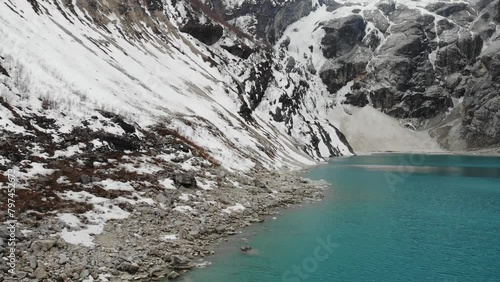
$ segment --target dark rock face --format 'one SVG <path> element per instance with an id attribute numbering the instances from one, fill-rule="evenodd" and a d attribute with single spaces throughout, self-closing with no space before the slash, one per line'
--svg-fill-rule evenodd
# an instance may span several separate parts
<path id="1" fill-rule="evenodd" d="M 288 1 L 276 1 L 279 2 L 285 2 L 280 5 L 273 5 L 270 0 L 264 3 L 250 4 L 248 3 L 242 6 L 240 11 L 250 11 L 256 8 L 260 11 L 256 13 L 257 19 L 260 23 L 260 28 L 258 27 L 256 31 L 256 36 L 263 38 L 270 43 L 274 43 L 283 33 L 288 26 L 292 23 L 309 14 L 313 8 L 310 1 L 297 1 L 286 2 Z"/>
<path id="2" fill-rule="evenodd" d="M 243 59 L 248 59 L 250 55 L 254 53 L 256 51 L 254 50 L 248 46 L 243 44 L 239 44 L 241 45 L 223 46 L 220 47 L 226 50 L 230 53 L 234 55 Z"/>
<path id="3" fill-rule="evenodd" d="M 163 11 L 163 7 L 162 2 L 161 0 L 145 0 L 147 8 L 150 12 Z"/>
<path id="4" fill-rule="evenodd" d="M 428 88 L 424 93 L 414 93 L 401 97 L 401 103 L 388 111 L 387 113 L 393 116 L 401 118 L 420 118 L 429 119 L 434 117 L 438 114 L 445 111 L 449 108 L 453 106 L 453 104 L 449 96 L 447 95 L 445 90 L 436 86 Z"/>
<path id="5" fill-rule="evenodd" d="M 287 126 L 288 130 L 291 130 L 293 123 L 293 117 L 298 114 L 300 104 L 306 93 L 309 85 L 306 81 L 302 80 L 296 85 L 291 85 L 288 87 L 293 87 L 294 91 L 291 97 L 285 94 L 281 95 L 278 101 L 283 107 L 278 107 L 276 113 L 272 115 L 275 121 L 280 122 L 284 122 Z"/>
<path id="6" fill-rule="evenodd" d="M 465 11 L 468 7 L 469 6 L 465 3 L 456 3 L 436 2 L 438 3 L 434 3 L 427 6 L 426 9 L 439 15 L 444 17 L 448 17 L 458 12 Z"/>
<path id="7" fill-rule="evenodd" d="M 100 139 L 107 141 L 112 148 L 120 151 L 124 151 L 128 150 L 131 151 L 135 151 L 140 150 L 141 146 L 137 137 L 136 136 L 118 135 L 107 133 L 103 133 L 100 137 L 102 138 Z"/>
<path id="8" fill-rule="evenodd" d="M 498 89 L 500 89 L 500 37 L 494 36 L 497 25 L 500 21 L 500 1 L 497 0 L 493 1 L 479 1 L 478 6 L 484 8 L 480 11 L 478 19 L 470 29 L 480 35 L 465 38 L 464 43 L 461 44 L 463 52 L 472 57 L 477 57 L 474 64 L 467 66 L 467 69 L 461 71 L 459 76 L 461 81 L 457 83 L 450 78 L 450 83 L 458 84 L 453 91 L 458 95 L 464 96 L 464 115 L 462 125 L 462 133 L 469 148 L 481 148 L 487 146 L 498 146 L 500 143 L 500 95 Z M 482 41 L 489 41 L 487 48 L 480 52 L 479 48 L 483 46 Z"/>
<path id="9" fill-rule="evenodd" d="M 2 65 L 0 65 L 0 74 L 4 75 L 8 77 L 10 77 L 10 76 L 5 68 L 2 67 Z"/>
<path id="10" fill-rule="evenodd" d="M 101 110 L 97 111 L 104 117 L 110 119 L 111 122 L 115 123 L 121 127 L 126 133 L 135 133 L 136 130 L 134 126 L 124 121 L 122 117 L 118 115 L 111 112 Z"/>
<path id="11" fill-rule="evenodd" d="M 382 11 L 378 10 L 372 10 L 364 13 L 365 17 L 368 21 L 373 23 L 378 30 L 383 33 L 385 33 L 388 29 L 390 25 L 389 21 L 388 20 L 384 15 Z"/>
<path id="12" fill-rule="evenodd" d="M 323 27 L 326 33 L 321 42 L 323 50 L 323 55 L 327 58 L 334 58 L 343 55 L 352 50 L 353 47 L 360 44 L 365 34 L 366 23 L 362 16 L 356 15 L 330 21 L 324 24 Z"/>
<path id="13" fill-rule="evenodd" d="M 285 68 L 287 72 L 291 72 L 294 68 L 296 63 L 295 59 L 293 57 L 289 57 L 286 65 Z"/>
<path id="14" fill-rule="evenodd" d="M 500 144 L 500 95 L 498 89 L 500 89 L 500 40 L 494 40 L 488 48 L 484 50 L 480 58 L 480 62 L 474 65 L 471 77 L 465 84 L 464 105 L 465 114 L 463 120 L 463 133 L 469 147 L 474 148 L 480 148 L 486 146 L 491 146 Z"/>
<path id="15" fill-rule="evenodd" d="M 258 64 L 252 69 L 249 77 L 247 81 L 254 82 L 251 87 L 250 91 L 248 94 L 250 99 L 250 103 L 249 107 L 251 110 L 255 110 L 262 100 L 269 84 L 269 83 L 273 77 L 272 74 L 272 61 L 270 57 L 268 57 L 268 61 L 264 61 Z"/>
<path id="16" fill-rule="evenodd" d="M 359 107 L 363 107 L 369 104 L 369 101 L 366 92 L 353 92 L 355 93 L 350 93 L 346 94 L 346 99 L 344 103 Z"/>
<path id="17" fill-rule="evenodd" d="M 269 111 L 275 122 L 283 122 L 290 132 L 294 126 L 294 116 L 300 114 L 300 102 L 307 98 L 308 76 L 317 74 L 333 95 L 350 82 L 355 82 L 342 103 L 360 107 L 370 104 L 388 115 L 399 118 L 410 118 L 421 124 L 441 116 L 453 106 L 452 98 L 464 98 L 464 112 L 462 134 L 470 146 L 498 143 L 496 118 L 497 102 L 492 94 L 500 79 L 500 50 L 497 26 L 500 22 L 500 0 L 479 0 L 472 4 L 444 1 L 437 1 L 421 9 L 413 9 L 403 4 L 397 5 L 393 0 L 382 0 L 372 9 L 351 11 L 351 15 L 322 22 L 318 26 L 326 32 L 318 46 L 310 46 L 311 53 L 319 48 L 327 60 L 319 69 L 303 54 L 308 61 L 306 66 L 300 61 L 289 54 L 290 38 L 283 38 L 277 48 L 282 52 L 277 54 L 283 63 L 276 64 L 269 50 L 250 50 L 241 45 L 221 46 L 227 51 L 243 59 L 259 57 L 246 79 L 238 85 L 242 103 L 239 114 L 249 122 L 253 121 L 252 112 L 262 103 L 269 86 L 275 78 L 273 71 L 285 72 L 289 75 L 301 77 L 294 81 L 290 80 L 286 88 L 290 92 L 279 97 L 277 106 Z M 290 24 L 316 9 L 309 1 L 291 0 L 263 1 L 257 4 L 247 0 L 237 7 L 226 7 L 222 0 L 214 0 L 207 4 L 228 22 L 245 15 L 254 16 L 254 24 L 249 32 L 266 42 L 275 43 Z M 320 0 L 319 5 L 327 5 L 327 10 L 332 11 L 349 4 L 340 4 L 332 0 Z M 325 137 L 319 134 L 311 137 L 312 149 Z M 216 37 L 203 41 L 212 44 L 217 41 L 219 34 L 215 33 Z M 309 124 L 310 132 L 322 132 L 313 124 Z M 210 34 L 208 30 L 196 33 Z"/>
<path id="18" fill-rule="evenodd" d="M 392 26 L 390 32 L 392 33 L 380 50 L 381 57 L 390 52 L 394 57 L 387 60 L 376 58 L 373 61 L 374 70 L 368 79 L 372 78 L 391 87 L 384 87 L 369 94 L 375 107 L 395 117 L 410 117 L 422 119 L 428 119 L 446 111 L 452 106 L 450 95 L 457 98 L 464 97 L 464 113 L 461 131 L 469 149 L 500 144 L 499 99 L 498 89 L 500 81 L 500 38 L 492 38 L 496 28 L 494 17 L 499 14 L 500 1 L 496 1 L 481 1 L 476 9 L 480 11 L 476 21 L 471 25 L 475 19 L 470 16 L 476 14 L 467 3 L 457 3 L 439 2 L 429 5 L 426 9 L 447 18 L 438 21 L 435 30 L 429 29 L 429 20 L 413 16 L 413 20 Z M 412 37 L 404 43 L 389 39 L 401 32 Z M 391 19 L 397 19 L 396 15 L 406 13 L 397 9 L 390 14 Z M 433 51 L 436 55 L 433 68 L 430 55 Z M 488 48 L 482 50 L 485 41 L 490 41 Z"/>
<path id="19" fill-rule="evenodd" d="M 322 80 L 327 86 L 328 90 L 332 93 L 337 91 L 359 75 L 363 73 L 369 60 L 369 56 L 367 56 L 363 48 L 357 48 L 349 53 L 336 59 L 331 59 L 325 63 L 319 73 Z"/>
<path id="20" fill-rule="evenodd" d="M 336 130 L 325 120 L 313 124 L 310 115 L 317 115 L 310 111 L 304 113 L 304 105 L 310 106 L 311 98 L 305 97 L 312 91 L 308 81 L 311 75 L 316 75 L 318 72 L 310 57 L 307 67 L 297 66 L 298 57 L 286 55 L 284 50 L 288 50 L 290 39 L 284 38 L 279 45 L 282 52 L 284 63 L 275 59 L 276 54 L 271 46 L 278 40 L 289 25 L 307 15 L 318 7 L 313 5 L 313 1 L 294 0 L 246 1 L 233 5 L 221 0 L 207 1 L 192 0 L 186 2 L 192 5 L 183 5 L 181 1 L 173 3 L 182 18 L 181 31 L 189 33 L 207 45 L 218 43 L 209 49 L 210 56 L 218 56 L 214 59 L 219 63 L 214 66 L 222 71 L 228 71 L 222 67 L 234 63 L 239 60 L 231 56 L 225 57 L 226 51 L 244 60 L 244 67 L 236 73 L 231 73 L 240 103 L 238 114 L 250 125 L 256 125 L 255 112 L 261 104 L 270 102 L 265 95 L 274 90 L 280 79 L 287 80 L 286 92 L 277 99 L 273 98 L 269 111 L 271 118 L 276 122 L 283 123 L 289 135 L 300 135 L 303 140 L 312 139 L 311 144 L 305 144 L 299 148 L 311 156 L 322 158 L 327 156 L 330 151 L 330 157 L 339 155 L 341 150 L 330 143 L 336 141 L 334 136 L 330 137 Z M 365 68 L 366 62 L 362 62 L 362 66 L 358 64 L 352 66 L 353 69 L 338 70 L 349 77 Z M 227 31 L 222 34 L 215 30 L 215 37 L 205 38 L 209 35 L 213 35 L 212 26 L 220 24 Z M 244 36 L 232 29 L 235 25 L 256 38 Z M 273 158 L 274 151 L 264 146 L 262 151 Z M 321 144 L 327 142 L 328 152 L 320 150 Z M 365 43 L 373 47 L 378 44 L 375 40 L 369 40 Z M 310 45 L 310 52 L 319 47 Z M 332 5 L 335 1 L 326 1 Z M 358 41 L 364 38 L 360 35 Z M 326 3 L 321 0 L 320 5 Z"/>
<path id="21" fill-rule="evenodd" d="M 324 55 L 328 58 L 335 58 L 327 62 L 318 73 L 330 92 L 335 92 L 352 80 L 361 82 L 361 89 L 351 89 L 351 93 L 347 94 L 344 103 L 362 107 L 368 104 L 368 95 L 374 107 L 394 117 L 404 118 L 431 119 L 453 106 L 451 95 L 463 95 L 464 85 L 458 86 L 462 80 L 460 76 L 449 82 L 449 86 L 443 89 L 442 85 L 446 75 L 450 75 L 458 71 L 462 71 L 476 61 L 482 47 L 482 40 L 480 36 L 464 31 L 458 34 L 459 28 L 454 22 L 443 19 L 434 24 L 434 16 L 410 9 L 403 5 L 397 6 L 391 0 L 377 4 L 378 9 L 363 12 L 364 17 L 355 15 L 332 21 L 322 27 L 327 32 L 322 41 Z M 463 11 L 468 11 L 469 6 L 455 3 L 437 3 L 426 8 L 444 17 L 453 17 Z M 371 22 L 376 29 L 365 35 L 366 24 L 365 20 Z M 382 43 L 379 37 L 383 33 L 386 40 Z M 431 53 L 435 53 L 435 61 L 431 60 Z M 357 53 L 349 54 L 354 48 Z M 391 26 L 387 18 L 393 23 Z"/>
<path id="22" fill-rule="evenodd" d="M 500 39 L 496 41 L 485 50 L 481 58 L 480 57 L 481 61 L 484 65 L 488 71 L 489 74 L 492 81 L 498 83 L 500 82 Z M 480 68 L 480 66 L 476 67 Z"/>
<path id="23" fill-rule="evenodd" d="M 320 77 L 327 86 L 329 91 L 333 93 L 337 91 L 357 76 L 364 72 L 366 66 L 370 58 L 370 51 L 363 42 L 365 35 L 366 22 L 360 15 L 353 15 L 343 18 L 337 19 L 324 23 L 322 27 L 326 33 L 321 42 L 323 54 L 326 58 L 331 58 L 322 67 L 319 72 Z"/>
<path id="24" fill-rule="evenodd" d="M 212 45 L 218 41 L 222 37 L 223 33 L 223 27 L 217 24 L 207 23 L 203 24 L 195 21 L 191 19 L 184 25 L 180 29 L 181 32 L 187 33 L 191 35 L 202 42 L 207 45 Z"/>
<path id="25" fill-rule="evenodd" d="M 468 145 L 470 148 L 480 148 L 485 146 L 498 145 L 500 142 L 500 96 L 498 93 L 499 84 L 482 85 L 479 83 L 475 83 L 473 87 L 466 93 L 464 101 L 465 115 L 463 122 L 464 126 L 464 131 Z"/>
<path id="26" fill-rule="evenodd" d="M 287 27 L 294 22 L 309 14 L 315 7 L 313 7 L 311 1 L 294 0 L 256 1 L 244 1 L 241 6 L 231 7 L 226 7 L 222 0 L 209 1 L 214 10 L 221 15 L 224 15 L 224 18 L 229 21 L 239 17 L 247 15 L 254 16 L 257 23 L 252 35 L 269 43 L 273 44 L 280 38 Z"/>
<path id="27" fill-rule="evenodd" d="M 483 41 L 479 35 L 474 35 L 469 32 L 464 32 L 459 34 L 459 39 L 455 42 L 441 48 L 437 51 L 436 61 L 436 65 L 442 69 L 444 73 L 448 74 L 457 72 L 469 65 L 475 62 L 481 51 L 483 45 Z"/>

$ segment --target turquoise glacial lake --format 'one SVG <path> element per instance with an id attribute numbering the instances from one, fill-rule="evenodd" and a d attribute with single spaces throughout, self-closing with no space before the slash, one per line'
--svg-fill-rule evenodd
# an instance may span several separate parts
<path id="1" fill-rule="evenodd" d="M 419 155 L 383 154 L 377 155 L 337 158 L 325 165 L 311 170 L 307 176 L 313 179 L 324 179 L 331 184 L 324 200 L 318 203 L 286 211 L 274 220 L 269 220 L 252 228 L 253 234 L 248 235 L 248 245 L 253 247 L 255 253 L 247 254 L 240 252 L 238 247 L 245 244 L 240 241 L 228 242 L 222 254 L 209 259 L 213 264 L 206 268 L 192 271 L 181 281 L 289 282 L 316 281 L 500 281 L 500 158 L 450 155 Z"/>

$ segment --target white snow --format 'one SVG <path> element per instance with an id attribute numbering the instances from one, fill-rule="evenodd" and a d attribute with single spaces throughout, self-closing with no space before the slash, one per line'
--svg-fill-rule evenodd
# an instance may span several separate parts
<path id="1" fill-rule="evenodd" d="M 63 213 L 58 215 L 60 221 L 66 224 L 71 227 L 79 227 L 81 224 L 81 222 L 79 218 L 72 214 L 68 213 Z"/>
<path id="2" fill-rule="evenodd" d="M 164 235 L 160 238 L 163 240 L 175 240 L 179 239 L 177 237 L 177 235 L 173 234 L 167 234 L 165 235 Z"/>
<path id="3" fill-rule="evenodd" d="M 74 155 L 78 153 L 82 153 L 81 149 L 85 147 L 85 144 L 81 143 L 78 143 L 80 144 L 70 146 L 65 149 L 67 150 L 58 150 L 54 152 L 54 154 L 53 158 L 64 157 L 69 157 Z"/>
<path id="4" fill-rule="evenodd" d="M 71 200 L 78 202 L 84 202 L 93 204 L 93 210 L 87 212 L 82 215 L 89 223 L 82 226 L 81 221 L 77 217 L 70 214 L 63 214 L 59 216 L 59 219 L 72 227 L 83 226 L 78 230 L 68 230 L 66 227 L 61 233 L 61 237 L 67 242 L 71 244 L 80 244 L 89 247 L 94 245 L 94 236 L 102 233 L 105 224 L 108 220 L 117 219 L 124 219 L 129 216 L 129 212 L 123 210 L 108 199 L 95 196 L 85 191 L 76 192 L 72 191 L 68 191 L 60 195 L 61 198 Z"/>
<path id="5" fill-rule="evenodd" d="M 176 190 L 176 187 L 174 185 L 174 181 L 171 179 L 164 179 L 160 181 L 159 180 L 160 185 L 162 185 L 165 189 L 170 190 Z"/>
<path id="6" fill-rule="evenodd" d="M 214 181 L 204 179 L 196 178 L 197 184 L 198 187 L 204 190 L 210 190 L 214 189 L 215 186 L 216 188 L 216 182 Z"/>
<path id="7" fill-rule="evenodd" d="M 227 207 L 227 208 L 222 210 L 222 212 L 229 214 L 233 212 L 240 212 L 245 210 L 245 207 L 239 203 L 236 203 L 235 205 Z"/>
<path id="8" fill-rule="evenodd" d="M 38 4 L 51 15 L 37 15 L 28 1 L 9 1 L 10 8 L 0 14 L 0 34 L 2 41 L 0 52 L 6 59 L 2 64 L 10 70 L 13 77 L 11 90 L 1 86 L 0 95 L 7 98 L 13 105 L 56 120 L 61 132 L 69 132 L 90 116 L 98 116 L 100 120 L 89 119 L 89 128 L 117 134 L 124 133 L 122 127 L 101 124 L 103 117 L 95 109 L 110 111 L 124 115 L 127 122 L 143 127 L 168 119 L 168 126 L 192 141 L 203 146 L 218 161 L 231 170 L 249 170 L 256 164 L 246 156 L 250 152 L 267 167 L 277 167 L 312 162 L 310 158 L 295 154 L 296 146 L 280 146 L 279 142 L 287 136 L 286 131 L 277 131 L 263 119 L 255 126 L 246 124 L 238 114 L 240 101 L 233 84 L 233 76 L 237 68 L 246 69 L 245 65 L 236 65 L 226 69 L 213 68 L 200 54 L 208 54 L 207 48 L 196 43 L 195 39 L 185 37 L 163 24 L 164 40 L 148 29 L 140 30 L 154 39 L 138 43 L 124 39 L 119 31 L 123 18 L 112 14 L 107 15 L 117 21 L 108 25 L 110 33 L 104 34 L 96 30 L 84 15 L 89 14 L 75 5 L 75 11 L 79 18 L 67 9 L 64 17 L 54 3 L 42 1 Z M 277 146 L 281 151 L 277 159 L 272 159 L 258 148 L 263 138 Z M 17 132 L 25 131 L 9 122 L 12 114 L 1 108 L 1 112 L 0 127 Z M 57 151 L 57 156 L 69 156 L 77 153 L 80 147 L 73 146 L 65 150 Z M 135 171 L 146 173 L 157 168 L 146 164 Z M 166 9 L 174 23 L 179 15 L 172 9 Z M 276 132 L 279 139 L 264 137 L 267 132 Z M 104 142 L 93 140 L 92 144 L 96 147 L 107 146 Z M 41 100 L 48 101 L 50 108 L 43 110 Z M 184 165 L 187 170 L 198 169 L 188 163 Z M 252 18 L 243 18 L 239 20 L 251 24 Z M 180 118 L 190 119 L 191 125 L 186 125 Z M 232 1 L 230 5 L 239 5 L 239 1 Z M 69 24 L 65 16 L 70 18 L 73 24 Z M 127 166 L 127 170 L 134 171 L 134 168 Z M 242 130 L 243 125 L 248 129 Z"/>
<path id="9" fill-rule="evenodd" d="M 138 200 L 129 199 L 131 198 L 127 198 L 120 196 L 113 200 L 116 202 L 126 202 L 130 204 L 134 205 L 138 203 L 145 203 L 149 205 L 154 205 L 155 203 L 154 199 L 143 197 L 139 194 L 135 192 L 131 194 L 132 199 L 133 198 Z"/>
<path id="10" fill-rule="evenodd" d="M 148 162 L 144 160 L 145 161 L 141 161 L 137 164 L 129 163 L 123 163 L 119 166 L 130 172 L 135 172 L 138 174 L 152 174 L 154 173 L 162 170 L 162 168 L 156 165 L 149 163 Z"/>
<path id="11" fill-rule="evenodd" d="M 410 152 L 438 152 L 442 151 L 436 142 L 429 135 L 427 131 L 416 132 L 403 127 L 399 123 L 396 119 L 390 117 L 371 107 L 367 107 L 359 108 L 343 105 L 343 107 L 349 108 L 350 115 L 345 112 L 341 106 L 332 113 L 332 118 L 340 121 L 340 125 L 339 129 L 345 134 L 354 150 L 358 153 L 391 151 Z"/>
<path id="12" fill-rule="evenodd" d="M 135 191 L 135 190 L 131 185 L 129 182 L 121 182 L 110 179 L 106 179 L 96 183 L 96 184 L 100 184 L 105 190 L 111 190 L 130 191 Z"/>
<path id="13" fill-rule="evenodd" d="M 180 206 L 176 206 L 173 210 L 183 213 L 187 213 L 188 212 L 193 211 L 193 208 L 189 206 L 183 205 L 178 205 Z"/>
<path id="14" fill-rule="evenodd" d="M 191 199 L 189 198 L 195 197 L 194 195 L 186 193 L 182 193 L 181 196 L 177 197 L 182 201 L 188 201 Z"/>

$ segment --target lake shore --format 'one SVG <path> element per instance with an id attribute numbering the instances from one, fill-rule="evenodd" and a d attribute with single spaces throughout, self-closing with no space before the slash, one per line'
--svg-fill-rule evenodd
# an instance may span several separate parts
<path id="1" fill-rule="evenodd" d="M 90 246 L 68 244 L 62 237 L 58 218 L 48 217 L 29 232 L 19 234 L 22 239 L 17 246 L 21 255 L 16 267 L 18 281 L 28 281 L 50 279 L 58 281 L 143 281 L 177 279 L 191 269 L 208 265 L 206 258 L 215 254 L 215 245 L 226 241 L 229 236 L 238 234 L 245 228 L 254 224 L 259 224 L 271 216 L 276 216 L 285 209 L 307 202 L 312 203 L 320 200 L 327 185 L 323 182 L 309 180 L 301 177 L 302 171 L 255 171 L 245 174 L 223 173 L 223 180 L 217 188 L 211 189 L 182 188 L 171 192 L 176 198 L 172 203 L 154 203 L 142 202 L 122 207 L 130 213 L 127 218 L 107 221 L 102 232 L 95 236 L 94 243 Z M 206 168 L 211 173 L 217 174 L 216 169 Z"/>
<path id="2" fill-rule="evenodd" d="M 358 152 L 355 154 L 360 156 L 364 155 L 387 154 L 415 154 L 438 155 L 453 155 L 476 156 L 500 156 L 500 147 L 498 148 L 492 148 L 475 150 L 461 151 L 440 151 L 434 152 L 412 151 L 406 151 L 402 152 L 398 151 L 385 151 L 365 152 Z"/>
<path id="3" fill-rule="evenodd" d="M 500 211 L 494 200 L 499 198 L 498 183 L 500 176 L 500 165 L 498 157 L 443 155 L 431 155 L 415 156 L 403 154 L 376 155 L 338 158 L 326 165 L 313 168 L 306 174 L 313 179 L 324 179 L 331 184 L 322 202 L 300 209 L 285 211 L 281 217 L 249 230 L 248 241 L 229 241 L 223 248 L 230 248 L 226 252 L 212 259 L 213 265 L 205 269 L 191 272 L 184 281 L 298 281 L 307 276 L 307 281 L 352 281 L 371 280 L 382 281 L 425 280 L 442 281 L 470 279 L 476 281 L 498 277 L 498 254 L 491 249 L 499 240 L 492 228 L 498 227 L 497 220 Z M 320 238 L 327 238 L 330 245 L 336 248 L 318 254 L 327 256 L 318 258 L 316 252 Z M 238 253 L 239 242 L 246 242 L 254 249 L 248 254 Z M 403 171 L 399 165 L 401 159 L 412 160 L 422 160 Z M 397 181 L 391 182 L 386 175 L 393 175 Z"/>

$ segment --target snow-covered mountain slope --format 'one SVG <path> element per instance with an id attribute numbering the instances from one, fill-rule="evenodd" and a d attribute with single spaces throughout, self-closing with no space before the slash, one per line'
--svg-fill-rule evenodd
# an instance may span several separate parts
<path id="1" fill-rule="evenodd" d="M 354 154 L 348 142 L 329 117 L 332 107 L 325 86 L 319 78 L 288 72 L 275 58 L 272 48 L 256 39 L 254 34 L 238 28 L 200 1 L 151 0 L 139 1 L 100 0 L 86 1 L 36 0 L 24 1 L 0 0 L 0 171 L 0 196 L 16 198 L 17 254 L 34 253 L 44 257 L 34 268 L 30 256 L 19 259 L 21 281 L 46 278 L 107 281 L 111 271 L 115 281 L 138 278 L 128 274 L 137 274 L 158 277 L 151 268 L 155 263 L 163 266 L 162 271 L 175 268 L 176 261 L 167 251 L 174 250 L 177 255 L 206 256 L 206 244 L 218 238 L 223 231 L 219 226 L 228 226 L 227 235 L 234 218 L 240 228 L 281 207 L 319 196 L 313 185 L 297 177 L 275 172 L 269 177 L 269 170 L 303 167 L 334 156 Z M 110 249 L 98 236 L 109 236 L 110 231 L 118 234 L 111 241 L 134 259 L 148 253 L 139 267 L 126 258 L 109 265 Z M 72 270 L 92 259 L 94 272 Z M 56 262 L 61 252 L 72 259 L 66 263 Z M 171 245 L 169 240 L 178 236 L 182 245 Z M 0 268 L 0 281 L 8 270 L 4 263 Z M 10 216 L 2 211 L 0 222 L 8 221 Z M 141 233 L 141 243 L 130 249 L 130 243 L 138 240 Z M 15 194 L 3 188 L 16 184 Z M 8 202 L 2 201 L 0 208 L 7 212 Z M 67 248 L 53 247 L 53 238 L 60 238 L 57 245 Z M 0 225 L 0 238 L 6 234 Z M 36 247 L 43 243 L 49 247 L 42 249 Z M 154 256 L 152 248 L 162 251 Z"/>
<path id="2" fill-rule="evenodd" d="M 0 0 L 0 171 L 0 188 L 16 183 L 16 213 L 20 232 L 17 253 L 20 259 L 22 281 L 47 278 L 83 280 L 134 279 L 137 272 L 145 278 L 165 276 L 165 269 L 185 269 L 195 266 L 178 256 L 202 257 L 211 253 L 205 246 L 221 236 L 234 234 L 236 229 L 261 220 L 266 215 L 305 198 L 317 199 L 320 195 L 313 184 L 291 173 L 282 174 L 267 170 L 303 167 L 331 157 L 369 151 L 439 151 L 433 136 L 445 148 L 462 149 L 500 144 L 500 99 L 498 93 L 500 70 L 500 0 L 460 1 L 393 1 L 269 0 Z M 43 264 L 25 253 L 36 251 Z M 61 259 L 60 252 L 70 253 L 71 262 Z M 7 269 L 4 263 L 0 266 L 0 281 Z M 0 189 L 2 198 L 8 198 L 8 189 Z M 7 211 L 7 201 L 2 201 L 0 208 Z M 85 269 L 90 258 L 93 262 L 90 269 Z M 8 220 L 3 211 L 0 221 Z M 80 246 L 95 246 L 91 251 Z M 161 275 L 152 270 L 158 265 Z"/>
<path id="3" fill-rule="evenodd" d="M 444 148 L 455 150 L 473 149 L 500 144 L 500 131 L 498 93 L 493 90 L 498 86 L 498 23 L 498 13 L 499 1 L 428 1 L 327 1 L 296 22 L 288 26 L 275 46 L 282 65 L 289 65 L 291 72 L 309 72 L 310 76 L 319 76 L 331 94 L 331 101 L 349 112 L 356 112 L 351 107 L 373 107 L 399 120 L 401 124 L 413 129 L 429 131 Z M 342 127 L 349 140 L 355 138 L 349 131 L 359 131 L 360 127 Z M 338 116 L 329 116 L 336 121 L 344 119 Z M 400 145 L 400 140 L 394 140 L 394 146 Z M 428 139 L 427 133 L 417 138 Z M 388 132 L 400 132 L 398 127 Z M 428 147 L 421 142 L 423 150 Z M 352 125 L 357 123 L 354 116 Z M 406 135 L 399 139 L 406 140 Z"/>
<path id="4" fill-rule="evenodd" d="M 288 78 L 285 72 L 276 70 L 269 52 L 251 38 L 214 15 L 207 15 L 197 1 L 143 1 L 123 3 L 119 1 L 18 1 L 2 0 L 0 63 L 6 74 L 1 75 L 0 93 L 3 100 L 0 124 L 3 134 L 17 133 L 27 135 L 34 134 L 20 119 L 57 141 L 80 126 L 119 135 L 128 134 L 142 139 L 141 131 L 159 125 L 169 128 L 203 148 L 220 163 L 231 169 L 247 170 L 257 164 L 269 168 L 310 164 L 322 158 L 351 153 L 342 135 L 326 120 L 327 101 L 311 90 L 303 90 L 302 80 Z M 293 116 L 287 116 L 287 123 L 270 119 L 271 112 L 279 112 L 278 99 L 286 100 L 294 98 Z M 138 130 L 132 133 L 106 118 L 102 111 L 120 114 L 128 124 L 135 124 Z M 50 128 L 37 123 L 37 116 L 55 121 Z M 2 163 L 9 167 L 10 160 L 3 158 Z M 38 149 L 43 153 L 47 151 L 42 143 Z M 288 83 L 286 90 L 280 88 Z"/>

